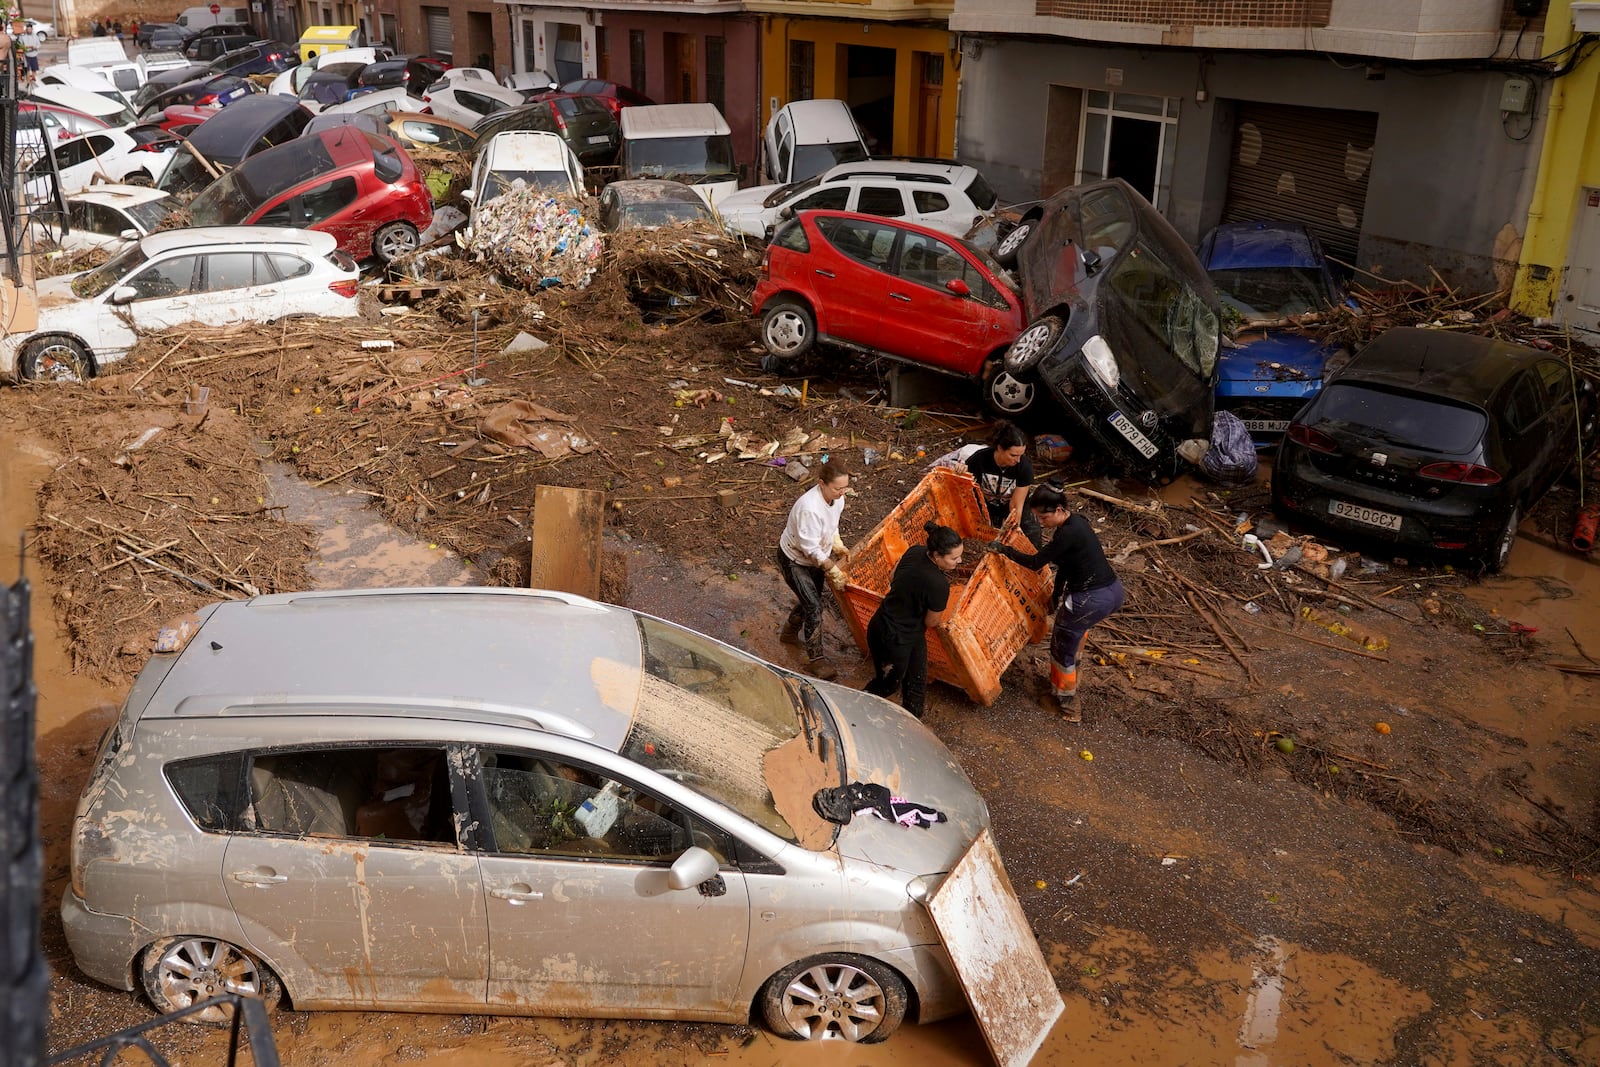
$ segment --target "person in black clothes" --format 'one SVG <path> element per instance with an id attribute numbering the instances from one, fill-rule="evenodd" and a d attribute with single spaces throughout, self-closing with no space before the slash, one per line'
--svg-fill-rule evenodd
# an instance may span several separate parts
<path id="1" fill-rule="evenodd" d="M 1058 605 L 1052 629 L 1050 647 L 1050 681 L 1054 703 L 1068 722 L 1081 722 L 1081 712 L 1075 702 L 1079 681 L 1077 661 L 1084 638 L 1091 627 L 1122 608 L 1126 591 L 1106 559 L 1102 546 L 1090 523 L 1083 516 L 1071 513 L 1061 488 L 1051 483 L 1035 487 L 1028 505 L 1043 528 L 1055 531 L 1050 542 L 1035 554 L 1028 554 L 996 541 L 990 547 L 1023 566 L 1036 571 L 1052 563 L 1056 568 L 1051 602 Z"/>
<path id="2" fill-rule="evenodd" d="M 888 592 L 868 624 L 867 637 L 876 676 L 864 687 L 866 692 L 886 698 L 901 690 L 903 709 L 920 719 L 923 713 L 927 670 L 926 630 L 943 622 L 949 600 L 950 582 L 947 574 L 962 562 L 963 541 L 953 529 L 931 522 L 925 524 L 926 544 L 909 547 L 896 566 Z"/>
<path id="3" fill-rule="evenodd" d="M 1042 545 L 1042 531 L 1037 519 L 1025 505 L 1034 474 L 1031 462 L 1027 457 L 1027 438 L 1021 430 L 1009 422 L 1000 421 L 996 425 L 986 447 L 975 452 L 954 468 L 972 474 L 983 499 L 991 525 L 1003 531 L 1018 527 L 1036 548 Z"/>

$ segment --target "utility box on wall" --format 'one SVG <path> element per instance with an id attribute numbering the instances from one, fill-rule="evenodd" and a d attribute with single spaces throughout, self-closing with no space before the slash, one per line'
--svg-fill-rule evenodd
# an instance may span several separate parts
<path id="1" fill-rule="evenodd" d="M 1533 84 L 1530 78 L 1517 76 L 1507 78 L 1503 85 L 1499 107 L 1501 111 L 1513 114 L 1524 114 L 1529 110 L 1532 102 Z"/>

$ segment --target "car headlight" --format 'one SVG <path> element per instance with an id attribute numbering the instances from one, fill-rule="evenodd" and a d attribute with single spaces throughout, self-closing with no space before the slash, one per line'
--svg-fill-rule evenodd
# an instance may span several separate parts
<path id="1" fill-rule="evenodd" d="M 912 900 L 925 905 L 945 878 L 945 873 L 918 876 L 907 884 L 907 894 Z"/>
<path id="2" fill-rule="evenodd" d="M 1108 343 L 1099 334 L 1089 338 L 1084 344 L 1081 351 L 1090 369 L 1107 389 L 1116 389 L 1120 380 L 1120 374 L 1115 357 Z"/>

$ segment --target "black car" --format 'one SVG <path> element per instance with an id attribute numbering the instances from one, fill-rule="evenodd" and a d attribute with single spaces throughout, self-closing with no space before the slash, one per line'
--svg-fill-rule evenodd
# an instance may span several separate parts
<path id="1" fill-rule="evenodd" d="M 408 82 L 407 69 L 412 57 L 399 56 L 369 64 L 361 73 L 358 80 L 358 90 L 375 90 L 403 86 Z"/>
<path id="2" fill-rule="evenodd" d="M 1190 248 L 1139 192 L 1118 178 L 1068 188 L 1031 208 L 996 247 L 995 257 L 1003 266 L 1016 268 L 1029 323 L 1004 356 L 1005 367 L 1013 377 L 1040 379 L 1072 420 L 1120 466 L 1159 478 L 1169 478 L 1179 470 L 1178 444 L 1189 438 L 1209 438 L 1219 346 L 1220 308 L 1215 289 Z"/>
<path id="3" fill-rule="evenodd" d="M 182 47 L 183 54 L 193 62 L 208 63 L 229 52 L 244 47 L 261 39 L 258 35 L 251 33 L 231 33 L 218 35 L 190 37 Z"/>
<path id="4" fill-rule="evenodd" d="M 135 36 L 135 44 L 141 48 L 150 48 L 153 37 L 159 32 L 165 32 L 168 37 L 186 38 L 187 34 L 182 27 L 175 23 L 165 22 L 141 22 Z"/>
<path id="5" fill-rule="evenodd" d="M 131 104 L 136 113 L 141 115 L 145 113 L 147 104 L 156 97 L 165 92 L 187 83 L 210 75 L 209 69 L 202 65 L 191 64 L 185 67 L 173 68 L 157 71 L 135 92 L 131 100 Z"/>
<path id="6" fill-rule="evenodd" d="M 232 75 L 208 73 L 157 94 L 141 107 L 136 117 L 141 120 L 149 118 L 174 105 L 188 105 L 196 107 L 224 107 L 247 96 L 260 93 L 261 89 L 247 78 Z"/>
<path id="7" fill-rule="evenodd" d="M 299 100 L 315 109 L 343 102 L 357 86 L 361 72 L 367 64 L 359 63 L 332 63 L 321 66 L 309 77 L 299 92 Z"/>
<path id="8" fill-rule="evenodd" d="M 1579 440 L 1589 447 L 1596 422 L 1596 393 L 1586 378 L 1576 384 L 1566 364 L 1547 353 L 1491 338 L 1430 329 L 1400 328 L 1387 330 L 1329 379 L 1317 396 L 1291 421 L 1273 469 L 1273 505 L 1280 514 L 1407 553 L 1458 555 L 1493 572 L 1504 567 L 1522 519 L 1578 456 Z"/>
<path id="9" fill-rule="evenodd" d="M 208 68 L 211 72 L 244 76 L 267 73 L 276 74 L 297 65 L 300 61 L 292 47 L 279 41 L 261 40 L 226 53 L 214 60 Z"/>
<path id="10" fill-rule="evenodd" d="M 252 154 L 296 138 L 304 131 L 312 116 L 294 97 L 278 94 L 258 94 L 240 100 L 199 125 L 188 136 L 189 145 L 195 150 L 180 149 L 157 183 L 157 187 L 176 196 L 198 192 L 213 180 L 213 175 L 195 156 L 196 151 L 217 170 L 230 169 Z"/>
<path id="11" fill-rule="evenodd" d="M 182 53 L 191 35 L 181 26 L 172 25 L 155 28 L 149 39 L 148 50 L 155 52 L 173 52 Z"/>
<path id="12" fill-rule="evenodd" d="M 602 98 L 557 93 L 534 102 L 498 111 L 480 120 L 473 128 L 477 139 L 475 151 L 496 134 L 510 130 L 551 132 L 561 137 L 585 166 L 605 165 L 614 161 L 620 140 L 620 129 L 614 114 Z"/>

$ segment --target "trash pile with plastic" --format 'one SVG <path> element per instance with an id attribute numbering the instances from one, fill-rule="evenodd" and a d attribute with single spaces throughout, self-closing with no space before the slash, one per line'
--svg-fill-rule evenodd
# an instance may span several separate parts
<path id="1" fill-rule="evenodd" d="M 579 288 L 587 286 L 599 264 L 603 244 L 598 227 L 590 220 L 581 201 L 523 185 L 520 178 L 512 189 L 477 207 L 466 249 L 509 282 L 536 289 L 557 285 Z"/>

